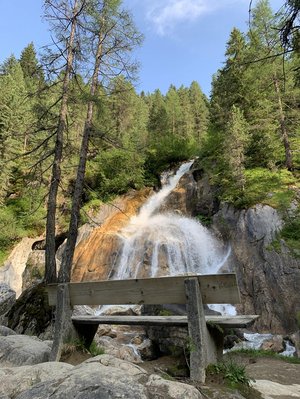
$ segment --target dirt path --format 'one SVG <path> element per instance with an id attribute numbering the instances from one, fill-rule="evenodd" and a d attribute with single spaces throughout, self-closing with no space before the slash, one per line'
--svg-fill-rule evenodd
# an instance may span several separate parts
<path id="1" fill-rule="evenodd" d="M 261 392 L 264 399 L 289 399 L 300 398 L 300 364 L 292 364 L 280 360 L 269 358 L 257 358 L 255 362 L 251 362 L 246 366 L 247 374 L 251 377 L 255 379 L 254 387 Z"/>

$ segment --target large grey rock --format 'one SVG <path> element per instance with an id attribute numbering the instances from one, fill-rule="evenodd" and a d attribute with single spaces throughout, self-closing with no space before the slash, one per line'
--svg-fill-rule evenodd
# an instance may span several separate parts
<path id="1" fill-rule="evenodd" d="M 85 361 L 85 363 L 99 363 L 105 366 L 113 367 L 118 369 L 119 370 L 123 370 L 126 374 L 136 378 L 140 378 L 148 373 L 141 367 L 128 361 L 120 359 L 110 355 L 106 354 L 102 355 L 101 355 L 94 357 L 93 357 Z"/>
<path id="2" fill-rule="evenodd" d="M 31 337 L 24 335 L 10 335 L 1 338 L 0 343 L 0 365 L 3 367 L 7 367 L 25 365 L 31 365 L 41 363 L 48 361 L 51 348 L 51 341 L 42 341 L 36 337 Z"/>
<path id="3" fill-rule="evenodd" d="M 13 330 L 5 326 L 0 325 L 0 336 L 16 335 L 17 333 Z"/>
<path id="4" fill-rule="evenodd" d="M 11 287 L 7 284 L 2 282 L 0 284 L 0 316 L 5 314 L 12 307 L 16 300 L 16 292 L 10 288 Z"/>
<path id="5" fill-rule="evenodd" d="M 74 368 L 60 377 L 34 385 L 31 389 L 25 391 L 14 398 L 17 399 L 68 399 L 72 398 L 81 399 L 100 399 L 98 398 L 113 399 L 121 398 L 128 399 L 145 399 L 149 398 L 146 388 L 134 378 L 126 373 L 126 371 L 109 366 L 105 366 L 99 362 L 86 362 Z"/>
<path id="6" fill-rule="evenodd" d="M 21 294 L 22 290 L 22 274 L 25 268 L 27 260 L 32 248 L 32 245 L 36 239 L 25 237 L 17 244 L 0 270 L 0 281 L 7 283 L 16 293 L 17 298 Z"/>
<path id="7" fill-rule="evenodd" d="M 26 266 L 22 274 L 22 291 L 30 287 L 35 284 L 40 283 L 43 279 L 45 272 L 45 250 L 33 250 L 29 255 L 26 264 Z"/>
<path id="8" fill-rule="evenodd" d="M 261 315 L 255 325 L 260 332 L 270 332 L 284 334 L 297 330 L 296 315 L 300 308 L 299 288 L 300 284 L 300 260 L 295 258 L 283 241 L 280 242 L 280 248 L 274 248 L 271 243 L 276 237 L 276 233 L 280 231 L 283 223 L 281 218 L 276 210 L 268 206 L 259 205 L 247 210 L 237 210 L 227 204 L 222 204 L 219 211 L 213 218 L 214 229 L 224 238 L 228 241 L 231 247 L 231 256 L 229 262 L 234 266 L 238 279 L 242 302 L 238 307 L 240 313 Z"/>
<path id="9" fill-rule="evenodd" d="M 9 368 L 0 368 L 0 380 L 6 383 L 0 383 L 0 398 L 5 397 L 12 398 L 24 391 L 25 391 L 31 388 L 35 385 L 42 382 L 59 378 L 63 376 L 67 372 L 75 367 L 67 363 L 53 362 L 48 362 L 46 363 L 41 363 L 36 365 L 32 365 Z"/>
<path id="10" fill-rule="evenodd" d="M 166 380 L 157 375 L 154 374 L 150 376 L 148 381 L 146 385 L 148 388 L 149 392 L 153 398 L 158 399 L 164 399 L 168 398 L 173 399 L 181 399 L 185 398 L 192 399 L 202 399 L 203 397 L 201 393 L 194 387 L 190 385 L 182 383 Z"/>

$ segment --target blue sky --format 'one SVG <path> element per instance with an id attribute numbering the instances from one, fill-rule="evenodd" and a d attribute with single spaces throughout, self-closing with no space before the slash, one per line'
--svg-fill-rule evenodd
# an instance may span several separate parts
<path id="1" fill-rule="evenodd" d="M 145 37 L 144 45 L 135 53 L 135 57 L 140 63 L 139 80 L 136 84 L 137 91 L 153 92 L 158 87 L 164 94 L 172 83 L 178 87 L 182 84 L 188 87 L 193 80 L 198 81 L 204 92 L 209 95 L 212 76 L 223 64 L 226 43 L 233 26 L 245 31 L 247 28 L 249 0 L 125 0 L 124 5 L 131 10 L 136 24 Z M 33 41 L 37 50 L 42 46 L 50 42 L 50 35 L 47 24 L 41 20 L 43 0 L 9 0 L 1 2 L 0 40 L 1 46 L 0 63 L 13 53 L 17 58 L 27 44 Z M 276 12 L 285 0 L 270 0 L 270 4 Z"/>

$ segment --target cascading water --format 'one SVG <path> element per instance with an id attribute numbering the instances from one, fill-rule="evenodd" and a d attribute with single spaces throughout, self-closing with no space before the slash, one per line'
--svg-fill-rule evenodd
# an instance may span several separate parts
<path id="1" fill-rule="evenodd" d="M 110 278 L 117 279 L 135 278 L 186 274 L 190 273 L 197 274 L 204 274 L 217 273 L 227 260 L 230 254 L 230 248 L 226 252 L 221 244 L 207 229 L 194 219 L 182 216 L 171 212 L 161 213 L 160 209 L 165 199 L 176 186 L 180 179 L 190 168 L 194 161 L 190 161 L 181 165 L 176 174 L 168 178 L 164 177 L 165 181 L 161 190 L 150 197 L 140 210 L 139 214 L 131 218 L 129 223 L 119 234 L 122 241 L 122 247 L 111 272 Z M 234 313 L 231 308 L 230 313 Z"/>

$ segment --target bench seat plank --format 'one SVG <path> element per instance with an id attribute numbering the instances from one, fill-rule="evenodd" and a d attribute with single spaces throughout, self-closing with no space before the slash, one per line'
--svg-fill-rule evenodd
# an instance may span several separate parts
<path id="1" fill-rule="evenodd" d="M 187 316 L 73 316 L 72 320 L 74 324 L 95 324 L 130 325 L 142 325 L 147 326 L 151 325 L 166 326 L 188 326 L 188 321 Z M 205 315 L 206 323 L 219 326 L 223 328 L 246 328 L 253 324 L 259 316 L 253 315 L 222 316 L 216 315 Z"/>
<path id="2" fill-rule="evenodd" d="M 97 305 L 136 304 L 183 304 L 187 303 L 184 280 L 191 277 L 197 277 L 200 287 L 202 298 L 202 302 L 206 304 L 233 304 L 240 303 L 240 297 L 235 273 L 224 273 L 226 274 L 208 275 L 200 275 L 170 276 L 154 278 L 121 280 L 112 280 L 92 282 L 69 283 L 70 301 L 71 305 Z M 50 306 L 56 305 L 56 296 L 57 284 L 47 286 L 49 301 Z"/>

